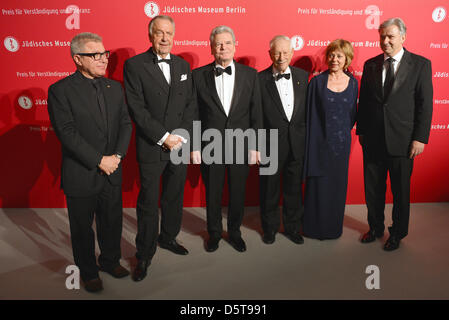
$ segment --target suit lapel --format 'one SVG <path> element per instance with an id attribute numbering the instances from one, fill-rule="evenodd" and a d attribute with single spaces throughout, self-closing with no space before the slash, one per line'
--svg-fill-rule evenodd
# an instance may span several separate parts
<path id="1" fill-rule="evenodd" d="M 404 49 L 404 53 L 402 58 L 400 62 L 399 68 L 396 73 L 394 82 L 393 87 L 390 93 L 391 97 L 405 81 L 409 75 L 412 68 L 412 63 L 410 57 L 410 53 Z"/>
<path id="2" fill-rule="evenodd" d="M 92 91 L 87 87 L 88 83 L 81 78 L 77 78 L 82 76 L 80 73 L 79 75 L 75 74 L 74 83 L 71 84 L 75 91 L 80 102 L 79 105 L 81 107 L 86 108 L 91 115 L 99 129 L 104 132 L 105 128 L 102 117 L 100 113 L 98 106 L 92 104 L 87 97 L 86 92 Z"/>
<path id="3" fill-rule="evenodd" d="M 244 74 L 240 64 L 239 64 L 234 61 L 235 71 L 235 77 L 233 95 L 230 107 L 229 114 L 229 118 L 236 107 L 238 104 L 239 99 L 242 93 L 243 89 L 244 86 L 242 84 L 244 80 Z"/>
<path id="4" fill-rule="evenodd" d="M 218 95 L 215 83 L 214 64 L 213 62 L 210 66 L 209 70 L 207 70 L 205 74 L 206 78 L 206 82 L 210 93 L 210 95 L 216 104 L 219 109 L 225 114 L 227 114 L 226 113 Z"/>
<path id="5" fill-rule="evenodd" d="M 375 63 L 374 78 L 375 91 L 380 100 L 384 99 L 383 98 L 383 91 L 382 76 L 384 59 L 383 58 L 383 54 L 381 54 L 378 58 Z"/>
<path id="6" fill-rule="evenodd" d="M 301 86 L 306 85 L 308 84 L 306 83 L 301 83 L 300 80 L 297 75 L 295 70 L 292 68 L 290 68 L 292 76 L 292 81 L 294 96 L 294 107 L 291 119 L 293 119 L 299 108 L 301 101 L 301 97 L 300 92 Z"/>
<path id="7" fill-rule="evenodd" d="M 271 68 L 273 67 L 270 67 L 266 75 L 266 87 L 272 98 L 274 103 L 278 109 L 283 118 L 287 121 L 288 121 L 288 119 L 285 113 L 280 96 L 275 83 L 275 80 L 272 73 Z"/>
<path id="8" fill-rule="evenodd" d="M 170 66 L 170 75 L 171 79 L 170 88 L 172 89 L 178 86 L 180 81 L 181 70 L 180 69 L 180 65 L 172 53 L 171 56 L 171 60 L 172 62 Z"/>
<path id="9" fill-rule="evenodd" d="M 152 49 L 149 49 L 146 61 L 144 63 L 144 68 L 155 81 L 162 89 L 167 95 L 169 92 L 170 87 L 162 71 L 157 63 L 155 63 L 155 59 L 157 59 L 157 57 L 152 51 Z"/>
<path id="10" fill-rule="evenodd" d="M 112 88 L 109 82 L 109 79 L 105 78 L 104 78 L 102 82 L 103 86 L 103 91 L 105 100 L 107 117 L 108 121 L 108 141 L 111 141 L 111 126 L 114 120 L 113 117 L 113 112 L 112 107 L 114 102 L 112 99 L 112 94 L 111 96 L 112 90 L 111 92 Z"/>

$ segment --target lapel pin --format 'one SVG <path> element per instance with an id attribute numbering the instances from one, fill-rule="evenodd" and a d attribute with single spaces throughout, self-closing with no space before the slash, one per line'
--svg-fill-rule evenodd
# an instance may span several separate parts
<path id="1" fill-rule="evenodd" d="M 110 88 L 110 85 L 105 86 L 108 88 Z"/>

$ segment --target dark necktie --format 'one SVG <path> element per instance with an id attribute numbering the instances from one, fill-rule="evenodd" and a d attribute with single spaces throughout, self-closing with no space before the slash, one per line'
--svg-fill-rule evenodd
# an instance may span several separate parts
<path id="1" fill-rule="evenodd" d="M 384 84 L 384 99 L 385 101 L 388 97 L 393 87 L 394 81 L 394 76 L 393 63 L 394 59 L 390 57 L 386 61 L 388 65 L 387 69 L 386 76 Z"/>
<path id="2" fill-rule="evenodd" d="M 275 75 L 275 80 L 277 81 L 283 78 L 285 78 L 287 80 L 291 79 L 290 78 L 290 73 L 285 73 L 283 74 L 279 73 Z"/>
<path id="3" fill-rule="evenodd" d="M 93 82 L 93 84 L 96 90 L 96 95 L 98 104 L 103 121 L 106 127 L 108 127 L 107 126 L 106 105 L 101 85 L 100 79 L 94 79 Z"/>
<path id="4" fill-rule="evenodd" d="M 232 75 L 232 70 L 231 66 L 229 66 L 225 68 L 215 67 L 215 76 L 217 77 L 221 75 L 225 72 L 229 74 L 230 75 Z"/>
<path id="5" fill-rule="evenodd" d="M 158 63 L 162 63 L 164 62 L 168 64 L 171 64 L 171 59 L 161 59 L 155 58 L 156 62 Z"/>

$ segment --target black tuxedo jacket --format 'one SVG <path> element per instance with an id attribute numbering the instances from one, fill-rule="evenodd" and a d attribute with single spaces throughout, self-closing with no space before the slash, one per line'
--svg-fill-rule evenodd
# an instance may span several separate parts
<path id="1" fill-rule="evenodd" d="M 116 171 L 108 177 L 97 167 L 103 155 L 111 155 L 119 153 L 125 156 L 132 132 L 132 127 L 125 101 L 122 87 L 118 82 L 105 78 L 101 78 L 102 88 L 105 100 L 108 123 L 106 128 L 103 121 L 98 105 L 93 105 L 86 95 L 89 90 L 88 84 L 79 71 L 57 82 L 49 87 L 48 98 L 48 111 L 52 125 L 62 145 L 62 163 L 61 186 L 67 196 L 78 197 L 85 197 L 99 193 L 102 189 L 105 179 L 109 179 L 112 185 L 121 185 L 122 173 L 121 163 Z"/>
<path id="2" fill-rule="evenodd" d="M 250 128 L 257 130 L 262 128 L 263 122 L 259 84 L 256 70 L 250 67 L 234 62 L 235 66 L 235 79 L 233 96 L 228 117 L 226 114 L 220 100 L 216 90 L 214 69 L 215 62 L 193 70 L 193 77 L 194 85 L 197 96 L 198 111 L 196 118 L 201 120 L 201 127 L 202 131 L 211 128 L 219 130 L 224 138 L 224 129 L 241 129 L 244 131 Z"/>
<path id="3" fill-rule="evenodd" d="M 189 63 L 174 54 L 170 54 L 172 62 L 170 66 L 171 82 L 169 86 L 157 62 L 157 56 L 150 47 L 150 50 L 126 60 L 124 68 L 124 80 L 127 100 L 131 116 L 136 125 L 136 138 L 137 160 L 144 163 L 156 162 L 170 159 L 170 153 L 162 149 L 157 143 L 167 131 L 171 134 L 173 130 L 180 128 L 187 130 L 191 136 L 192 123 L 195 111 L 195 96 L 193 90 L 191 71 Z"/>
<path id="4" fill-rule="evenodd" d="M 383 53 L 365 62 L 361 83 L 360 93 L 357 117 L 357 135 L 364 135 L 364 141 L 367 152 L 376 152 L 386 147 L 387 152 L 393 156 L 408 156 L 411 141 L 416 140 L 427 144 L 430 132 L 433 104 L 433 95 L 431 62 L 422 56 L 416 55 L 404 49 L 405 51 L 396 74 L 393 88 L 387 99 L 383 99 L 382 71 L 384 60 Z"/>
<path id="5" fill-rule="evenodd" d="M 264 128 L 269 129 L 278 129 L 278 140 L 279 152 L 286 153 L 291 150 L 294 159 L 301 159 L 304 155 L 306 128 L 306 102 L 308 82 L 308 73 L 302 69 L 291 66 L 290 67 L 294 93 L 294 107 L 292 116 L 289 122 L 285 112 L 275 82 L 272 71 L 272 66 L 259 73 L 259 79 L 261 88 L 264 124 Z M 269 139 L 269 135 L 267 131 L 267 139 Z"/>

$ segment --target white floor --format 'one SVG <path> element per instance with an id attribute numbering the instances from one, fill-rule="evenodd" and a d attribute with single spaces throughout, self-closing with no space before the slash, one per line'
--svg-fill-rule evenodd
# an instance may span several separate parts
<path id="1" fill-rule="evenodd" d="M 366 208 L 362 205 L 350 205 L 346 207 L 343 236 L 337 240 L 320 241 L 305 238 L 305 245 L 296 245 L 279 233 L 274 244 L 266 245 L 261 240 L 261 230 L 258 208 L 247 207 L 241 233 L 248 246 L 245 253 L 236 252 L 224 239 L 215 253 L 208 253 L 203 249 L 206 236 L 205 208 L 184 208 L 183 228 L 177 239 L 191 252 L 186 256 L 179 256 L 158 247 L 147 277 L 142 282 L 136 283 L 129 278 L 117 279 L 101 272 L 105 290 L 98 294 L 87 293 L 82 287 L 78 290 L 68 290 L 65 285 L 67 275 L 65 271 L 67 266 L 73 264 L 68 221 L 66 209 L 0 209 L 0 300 L 13 299 L 124 299 L 201 300 L 238 300 L 259 299 L 263 300 L 342 299 L 449 299 L 449 203 L 428 203 L 424 204 L 412 204 L 409 236 L 402 241 L 399 250 L 392 252 L 383 252 L 382 247 L 388 232 L 383 239 L 370 244 L 360 244 L 359 239 L 367 229 Z M 122 249 L 122 264 L 127 267 L 134 265 L 136 222 L 135 210 L 127 207 L 124 211 Z M 365 283 L 370 274 L 366 274 L 366 268 L 372 264 L 379 268 L 380 289 L 367 290 Z M 391 221 L 391 204 L 386 209 L 387 227 Z"/>

